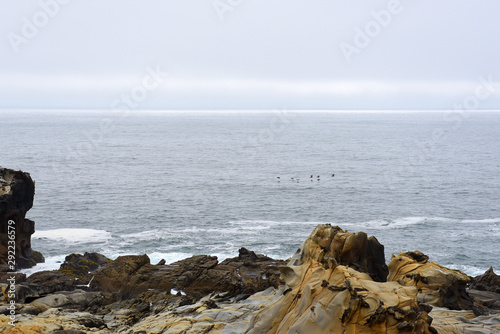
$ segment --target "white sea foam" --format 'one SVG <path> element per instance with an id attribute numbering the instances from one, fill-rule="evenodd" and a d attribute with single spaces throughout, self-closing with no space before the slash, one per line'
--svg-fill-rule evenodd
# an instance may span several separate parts
<path id="1" fill-rule="evenodd" d="M 451 269 L 454 269 L 459 270 L 467 274 L 468 275 L 473 277 L 484 274 L 488 268 L 482 268 L 470 265 L 461 265 L 451 264 L 446 266 L 447 267 Z"/>
<path id="2" fill-rule="evenodd" d="M 41 231 L 39 230 L 32 235 L 32 239 L 49 240 L 61 242 L 74 243 L 94 243 L 105 242 L 112 238 L 111 233 L 104 230 L 88 229 L 79 229 L 66 228 L 62 229 L 58 229 Z"/>
<path id="3" fill-rule="evenodd" d="M 44 263 L 40 263 L 31 268 L 19 270 L 27 276 L 29 276 L 36 272 L 50 270 L 57 270 L 65 259 L 65 255 L 60 255 L 58 256 L 47 257 Z"/>
<path id="4" fill-rule="evenodd" d="M 145 240 L 159 240 L 163 237 L 164 231 L 156 230 L 147 230 L 142 232 L 125 234 L 124 234 L 120 236 L 124 239 Z"/>
<path id="5" fill-rule="evenodd" d="M 148 254 L 151 263 L 154 264 L 158 263 L 160 260 L 164 259 L 166 262 L 166 264 L 170 264 L 177 261 L 188 258 L 196 254 L 175 252 L 171 253 L 154 252 Z"/>
<path id="6" fill-rule="evenodd" d="M 462 220 L 463 223 L 467 223 L 482 224 L 482 223 L 493 224 L 500 223 L 500 218 L 492 218 L 490 219 L 484 219 L 472 220 L 468 219 L 466 220 Z"/>
<path id="7" fill-rule="evenodd" d="M 319 224 L 324 224 L 328 222 L 317 222 L 295 221 L 278 221 L 256 220 L 240 220 L 238 221 L 230 221 L 229 224 L 233 225 L 237 225 L 247 229 L 265 229 L 270 228 L 274 226 L 287 225 L 293 225 L 298 226 L 305 225 L 309 226 L 310 225 L 315 226 Z"/>

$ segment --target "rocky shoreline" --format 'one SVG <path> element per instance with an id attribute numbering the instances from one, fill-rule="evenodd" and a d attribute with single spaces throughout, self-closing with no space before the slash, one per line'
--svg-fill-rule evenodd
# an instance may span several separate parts
<path id="1" fill-rule="evenodd" d="M 31 235 L 34 231 L 34 222 L 26 218 L 26 213 L 33 205 L 34 183 L 28 173 L 0 168 L 0 285 L 2 289 L 0 300 L 0 333 L 212 333 L 442 333 L 500 333 L 500 278 L 492 269 L 474 279 L 459 271 L 440 266 L 418 251 L 401 253 L 385 263 L 384 248 L 375 237 L 369 237 L 363 232 L 352 233 L 328 224 L 318 225 L 289 261 L 277 260 L 241 248 L 238 255 L 220 262 L 215 256 L 199 255 L 169 264 L 164 261 L 152 265 L 147 255 L 121 256 L 113 261 L 98 253 L 69 254 L 59 270 L 37 272 L 27 277 L 22 273 L 13 274 L 9 232 L 15 227 L 15 262 L 17 269 L 29 267 L 43 260 L 43 256 L 31 249 Z"/>

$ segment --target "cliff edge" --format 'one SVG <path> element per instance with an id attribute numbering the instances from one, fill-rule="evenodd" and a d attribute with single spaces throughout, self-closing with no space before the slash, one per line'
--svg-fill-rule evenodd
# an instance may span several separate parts
<path id="1" fill-rule="evenodd" d="M 33 203 L 35 191 L 35 184 L 29 174 L 21 171 L 17 171 L 0 167 L 0 272 L 15 271 L 10 267 L 13 263 L 9 255 L 15 255 L 15 265 L 17 269 L 33 267 L 37 262 L 43 262 L 43 258 L 40 253 L 33 251 L 31 247 L 31 236 L 34 232 L 35 222 L 29 219 L 25 218 L 27 211 L 31 209 Z M 15 252 L 13 248 L 14 243 L 8 241 L 15 241 Z"/>

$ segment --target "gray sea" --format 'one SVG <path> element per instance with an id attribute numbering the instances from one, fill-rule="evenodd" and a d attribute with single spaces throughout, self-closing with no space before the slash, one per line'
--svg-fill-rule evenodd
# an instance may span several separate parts
<path id="1" fill-rule="evenodd" d="M 99 252 L 111 258 L 126 254 L 148 254 L 153 262 L 163 259 L 171 262 L 196 254 L 218 255 L 219 259 L 236 256 L 240 246 L 276 258 L 288 259 L 319 223 L 329 223 L 351 231 L 365 231 L 385 245 L 386 258 L 403 251 L 420 250 L 442 265 L 463 270 L 470 275 L 480 274 L 491 266 L 500 272 L 500 112 L 299 112 L 280 110 L 266 112 L 232 111 L 177 112 L 145 111 L 5 111 L 0 111 L 1 166 L 30 172 L 36 183 L 35 204 L 26 216 L 36 221 L 36 231 L 32 238 L 32 247 L 45 255 L 48 262 L 33 269 L 53 268 L 70 253 Z"/>

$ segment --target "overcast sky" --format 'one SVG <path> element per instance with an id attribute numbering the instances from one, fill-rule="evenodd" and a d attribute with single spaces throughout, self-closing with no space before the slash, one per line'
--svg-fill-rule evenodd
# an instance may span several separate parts
<path id="1" fill-rule="evenodd" d="M 0 0 L 0 108 L 194 109 L 450 109 L 462 107 L 472 109 L 500 109 L 500 19 L 500 2 L 496 0 L 469 1 L 403 0 L 373 1 L 317 0 L 153 0 L 140 1 L 119 0 Z"/>

